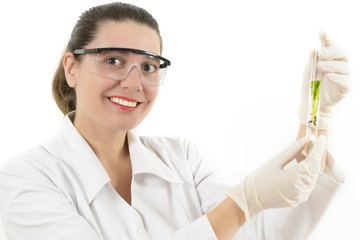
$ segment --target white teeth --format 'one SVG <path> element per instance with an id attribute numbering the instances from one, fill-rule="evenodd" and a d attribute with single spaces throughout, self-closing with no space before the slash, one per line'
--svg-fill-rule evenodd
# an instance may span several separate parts
<path id="1" fill-rule="evenodd" d="M 110 99 L 111 101 L 124 106 L 131 107 L 135 107 L 137 104 L 137 102 L 133 102 L 129 101 L 119 98 L 111 97 Z"/>

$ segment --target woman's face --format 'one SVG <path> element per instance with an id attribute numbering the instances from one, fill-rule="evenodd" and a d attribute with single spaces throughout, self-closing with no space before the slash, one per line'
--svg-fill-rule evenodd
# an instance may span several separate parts
<path id="1" fill-rule="evenodd" d="M 86 58 L 92 56 L 84 55 L 82 61 L 74 63 L 74 78 L 77 101 L 75 121 L 75 125 L 80 124 L 90 127 L 98 126 L 107 128 L 112 131 L 127 131 L 134 128 L 144 119 L 151 109 L 158 94 L 159 86 L 153 86 L 145 85 L 140 82 L 140 74 L 136 69 L 132 69 L 125 79 L 121 81 L 103 77 L 95 73 L 89 71 L 86 66 Z M 87 49 L 112 47 L 115 48 L 130 48 L 143 50 L 160 55 L 160 39 L 157 32 L 147 26 L 128 21 L 120 23 L 112 22 L 103 23 L 100 27 L 96 37 L 91 43 L 86 46 Z M 134 59 L 143 57 L 138 54 L 134 54 Z M 124 102 L 125 99 L 128 103 Z"/>

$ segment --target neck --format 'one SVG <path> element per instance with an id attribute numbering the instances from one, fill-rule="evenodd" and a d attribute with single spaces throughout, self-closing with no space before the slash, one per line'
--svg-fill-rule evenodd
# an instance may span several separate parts
<path id="1" fill-rule="evenodd" d="M 90 146 L 98 158 L 104 166 L 114 166 L 126 162 L 129 158 L 128 146 L 127 141 L 127 131 L 119 132 L 113 131 L 97 124 L 89 120 L 81 119 L 77 118 L 75 114 L 74 125 Z"/>

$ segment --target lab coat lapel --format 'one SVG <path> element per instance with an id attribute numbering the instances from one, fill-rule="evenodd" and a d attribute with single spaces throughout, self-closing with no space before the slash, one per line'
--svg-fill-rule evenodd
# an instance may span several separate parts
<path id="1" fill-rule="evenodd" d="M 138 136 L 134 132 L 130 131 L 127 134 L 129 146 L 130 158 L 131 158 L 133 175 L 134 176 L 138 174 L 152 174 L 157 176 L 169 182 L 174 183 L 184 183 L 175 172 L 170 168 L 172 167 L 169 162 L 167 164 L 163 161 L 152 151 L 143 144 Z"/>
<path id="2" fill-rule="evenodd" d="M 74 126 L 69 117 L 74 113 L 69 113 L 64 119 L 57 140 L 55 144 L 45 144 L 44 147 L 52 154 L 61 159 L 77 181 L 81 186 L 87 199 L 89 204 L 90 204 L 98 192 L 105 184 L 110 182 L 110 178 L 98 158 L 85 140 L 80 134 Z"/>

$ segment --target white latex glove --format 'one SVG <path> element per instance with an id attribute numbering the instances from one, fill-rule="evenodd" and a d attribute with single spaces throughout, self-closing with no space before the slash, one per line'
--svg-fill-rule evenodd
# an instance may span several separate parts
<path id="1" fill-rule="evenodd" d="M 242 182 L 224 193 L 235 201 L 245 214 L 246 222 L 251 223 L 262 210 L 272 208 L 278 208 L 296 206 L 300 203 L 307 200 L 314 187 L 320 172 L 321 159 L 325 149 L 327 139 L 323 136 L 319 136 L 312 149 L 304 160 L 289 168 L 284 167 L 295 158 L 295 156 L 301 152 L 305 146 L 306 142 L 305 138 L 300 139 L 275 157 L 267 162 L 253 173 L 245 178 Z"/>
<path id="2" fill-rule="evenodd" d="M 350 89 L 350 80 L 349 76 L 350 72 L 350 67 L 346 51 L 341 47 L 334 44 L 325 33 L 320 33 L 320 40 L 323 40 L 325 47 L 319 50 L 319 59 L 318 68 L 321 74 L 320 103 L 318 129 L 328 129 L 331 117 L 333 115 L 334 107 L 344 96 Z M 312 61 L 313 61 L 314 51 L 312 51 L 310 55 L 311 56 L 304 70 L 300 105 L 298 111 L 298 115 L 301 123 L 307 126 L 307 113 L 310 78 Z"/>

